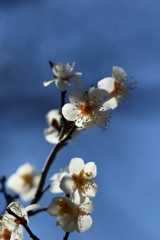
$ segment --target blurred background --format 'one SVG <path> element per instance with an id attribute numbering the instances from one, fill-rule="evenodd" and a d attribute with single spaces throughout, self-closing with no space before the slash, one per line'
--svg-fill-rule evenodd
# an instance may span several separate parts
<path id="1" fill-rule="evenodd" d="M 111 66 L 120 66 L 127 72 L 128 78 L 133 77 L 138 83 L 138 87 L 133 93 L 135 99 L 131 102 L 131 106 L 123 108 L 119 107 L 115 110 L 109 129 L 103 133 L 97 126 L 84 132 L 70 144 L 60 151 L 48 175 L 46 184 L 49 184 L 49 177 L 69 164 L 70 158 L 77 157 L 83 158 L 85 162 L 94 161 L 98 167 L 98 174 L 95 180 L 99 187 L 99 192 L 93 200 L 95 207 L 93 214 L 93 225 L 91 229 L 81 234 L 75 232 L 68 236 L 70 240 L 92 239 L 123 240 L 160 240 L 160 116 L 160 109 L 159 105 L 160 99 L 160 17 L 159 12 L 160 4 L 159 0 L 83 0 L 79 1 L 71 0 L 26 0 L 0 0 L 0 7 L 0 154 L 0 176 L 4 175 L 8 177 L 17 170 L 19 166 L 27 162 L 33 164 L 40 172 L 45 160 L 52 148 L 52 144 L 45 141 L 43 131 L 47 126 L 45 115 L 49 110 L 59 108 L 60 104 L 60 93 L 53 82 L 49 87 L 43 87 L 43 81 L 52 77 L 52 72 L 48 63 L 49 59 L 55 63 L 77 62 L 73 72 L 82 72 L 83 86 L 86 91 L 92 85 L 96 87 L 98 81 L 105 77 L 111 76 Z M 30 229 L 41 239 L 63 239 L 64 232 L 55 226 L 56 219 L 45 213 L 41 213 L 30 219 Z M 55 195 L 48 192 L 40 201 L 42 207 L 48 206 Z M 4 211 L 5 201 L 1 193 L 1 211 Z M 25 232 L 25 238 L 29 239 L 29 235 Z M 28 204 L 21 202 L 24 206 Z"/>

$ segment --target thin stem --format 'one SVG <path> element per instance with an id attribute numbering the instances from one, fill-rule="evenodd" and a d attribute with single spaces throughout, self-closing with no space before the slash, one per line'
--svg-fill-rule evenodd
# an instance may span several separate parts
<path id="1" fill-rule="evenodd" d="M 7 212 L 12 215 L 17 219 L 19 220 L 19 221 L 24 227 L 29 234 L 32 239 L 35 240 L 39 240 L 39 238 L 32 233 L 32 232 L 25 222 L 22 217 L 17 216 L 10 208 L 7 208 Z"/>
<path id="2" fill-rule="evenodd" d="M 48 209 L 46 208 L 42 208 L 40 209 L 39 209 L 35 211 L 30 211 L 28 212 L 28 216 L 32 216 L 40 212 L 45 211 Z"/>
<path id="3" fill-rule="evenodd" d="M 63 240 L 67 240 L 69 236 L 70 232 L 66 232 L 65 237 L 64 235 Z"/>
<path id="4" fill-rule="evenodd" d="M 37 203 L 39 201 L 43 194 L 43 191 L 42 191 L 45 181 L 47 174 L 57 154 L 60 149 L 67 144 L 66 141 L 70 139 L 72 134 L 76 128 L 75 125 L 74 127 L 70 129 L 70 130 L 66 136 L 66 137 L 61 140 L 55 145 L 50 154 L 46 160 L 46 161 L 43 168 L 41 173 L 41 177 L 37 191 L 35 195 L 35 197 L 32 201 L 31 204 Z"/>

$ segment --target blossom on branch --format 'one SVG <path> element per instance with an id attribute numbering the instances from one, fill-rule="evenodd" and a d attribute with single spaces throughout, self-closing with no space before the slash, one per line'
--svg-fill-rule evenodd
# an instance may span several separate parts
<path id="1" fill-rule="evenodd" d="M 65 104 L 62 109 L 62 113 L 65 118 L 70 121 L 75 121 L 75 125 L 82 128 L 87 129 L 92 128 L 95 124 L 99 126 L 102 130 L 106 130 L 107 123 L 110 122 L 110 114 L 105 107 L 102 106 L 103 102 L 103 95 L 101 90 L 97 88 L 92 87 L 87 91 L 85 91 L 81 88 L 77 88 L 73 91 L 71 93 L 69 97 L 69 99 L 71 103 Z"/>
<path id="2" fill-rule="evenodd" d="M 62 227 L 63 230 L 67 232 L 72 232 L 76 230 L 77 232 L 81 233 L 89 229 L 92 225 L 93 220 L 89 214 L 92 213 L 92 212 L 94 208 L 93 202 L 88 198 L 86 198 L 84 203 L 80 204 L 76 204 L 76 202 L 74 202 L 77 208 L 78 213 L 78 217 L 75 218 L 70 224 L 63 226 Z M 59 225 L 61 224 L 57 223 L 58 226 L 61 226 Z"/>
<path id="3" fill-rule="evenodd" d="M 36 174 L 35 171 L 35 167 L 28 163 L 22 165 L 17 169 L 16 173 L 12 174 L 8 179 L 6 184 L 8 188 L 9 189 L 15 193 L 18 194 L 20 194 L 20 198 L 24 201 L 28 201 L 32 199 L 34 196 L 36 192 L 39 182 L 40 178 L 40 174 Z"/>
<path id="4" fill-rule="evenodd" d="M 83 86 L 82 85 L 82 79 L 79 77 L 83 74 L 80 72 L 79 72 L 72 74 L 71 73 L 75 65 L 75 63 L 70 64 L 68 63 L 65 64 L 65 65 L 61 63 L 53 64 L 50 61 L 50 63 L 54 76 L 52 79 L 45 81 L 43 83 L 44 86 L 48 86 L 50 83 L 55 82 L 55 83 L 57 87 L 61 92 L 65 91 L 71 86 L 71 82 L 73 82 L 79 87 Z"/>
<path id="5" fill-rule="evenodd" d="M 60 182 L 63 177 L 66 173 L 68 173 L 67 169 L 65 168 L 64 170 L 60 172 L 53 175 L 50 179 L 51 181 L 52 179 L 52 183 L 50 185 L 50 191 L 53 193 L 61 193 L 63 192 L 59 186 L 60 184 Z"/>
<path id="6" fill-rule="evenodd" d="M 120 67 L 114 66 L 112 68 L 112 77 L 108 77 L 103 79 L 98 82 L 98 88 L 102 90 L 105 97 L 106 96 L 107 96 L 107 100 L 104 102 L 103 106 L 107 108 L 110 107 L 113 109 L 117 107 L 120 102 L 121 104 L 121 100 L 127 102 L 128 99 L 132 99 L 133 97 L 131 92 L 129 92 L 137 87 L 133 86 L 136 85 L 136 82 L 125 83 L 124 81 L 125 81 L 127 76 L 126 72 Z"/>
<path id="7" fill-rule="evenodd" d="M 62 179 L 61 178 L 60 187 L 65 193 L 74 195 L 73 196 L 73 201 L 80 204 L 84 202 L 86 197 L 92 198 L 96 196 L 98 188 L 96 184 L 93 181 L 97 174 L 97 168 L 94 162 L 88 162 L 86 165 L 84 162 L 81 158 L 72 158 L 69 165 L 69 171 L 68 175 L 67 172 Z"/>
<path id="8" fill-rule="evenodd" d="M 77 209 L 76 206 L 69 198 L 65 197 L 56 197 L 54 198 L 53 198 L 51 203 L 48 208 L 47 211 L 50 215 L 55 216 L 60 225 L 63 226 L 70 224 L 78 215 Z"/>
<path id="9" fill-rule="evenodd" d="M 59 136 L 62 128 L 61 125 L 61 120 L 62 116 L 60 112 L 60 110 L 56 109 L 52 109 L 54 110 L 50 110 L 46 115 L 46 120 L 48 124 L 50 127 L 45 129 L 44 132 L 45 139 L 49 142 L 53 144 L 56 144 L 59 140 Z M 63 136 L 64 138 L 69 131 L 75 124 L 74 122 L 66 122 L 64 128 L 64 136 Z M 78 128 L 72 133 L 71 137 L 75 137 L 79 135 L 80 134 L 80 130 Z"/>
<path id="10" fill-rule="evenodd" d="M 7 235 L 11 237 L 11 240 L 18 239 L 23 239 L 22 236 L 22 232 L 20 228 L 20 225 L 22 225 L 22 223 L 14 216 L 7 211 L 5 211 L 5 212 L 2 216 L 2 220 L 0 220 L 2 226 L 1 229 L 1 238 L 3 234 L 9 234 Z M 10 210 L 18 216 L 16 217 L 20 217 L 23 224 L 26 224 L 29 222 L 28 216 L 28 212 L 36 208 L 40 207 L 40 205 L 38 204 L 32 204 L 25 208 L 19 203 L 21 202 L 13 202 L 8 205 L 7 209 Z"/>

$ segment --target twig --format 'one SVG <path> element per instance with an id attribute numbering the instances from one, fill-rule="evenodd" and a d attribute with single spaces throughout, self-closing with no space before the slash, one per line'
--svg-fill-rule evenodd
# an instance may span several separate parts
<path id="1" fill-rule="evenodd" d="M 32 216 L 40 212 L 45 211 L 48 209 L 46 208 L 42 208 L 40 209 L 39 209 L 35 211 L 30 211 L 28 212 L 28 216 Z"/>
<path id="2" fill-rule="evenodd" d="M 35 195 L 35 197 L 32 201 L 31 204 L 37 203 L 39 201 L 43 194 L 43 190 L 42 190 L 44 185 L 47 174 L 58 152 L 61 148 L 67 144 L 66 141 L 70 139 L 72 134 L 76 128 L 75 125 L 74 127 L 70 129 L 70 130 L 66 136 L 66 137 L 61 140 L 55 145 L 47 159 L 45 163 L 41 173 L 41 177 L 37 191 Z"/>
<path id="3" fill-rule="evenodd" d="M 70 232 L 66 232 L 65 237 L 64 235 L 63 240 L 67 240 L 69 236 Z"/>
<path id="4" fill-rule="evenodd" d="M 35 240 L 41 240 L 36 236 L 35 236 L 27 225 L 25 221 L 24 221 L 22 217 L 17 216 L 10 208 L 7 208 L 7 212 L 15 217 L 15 218 L 19 220 L 19 221 L 24 227 L 29 234 L 32 239 Z"/>

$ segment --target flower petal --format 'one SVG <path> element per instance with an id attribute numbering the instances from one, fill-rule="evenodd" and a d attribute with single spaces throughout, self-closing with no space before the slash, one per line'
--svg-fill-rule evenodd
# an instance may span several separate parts
<path id="1" fill-rule="evenodd" d="M 98 186 L 93 182 L 91 186 L 88 188 L 88 184 L 86 187 L 86 191 L 85 195 L 90 198 L 92 198 L 96 196 L 98 190 Z"/>
<path id="2" fill-rule="evenodd" d="M 85 202 L 86 196 L 84 195 L 83 194 L 79 189 L 76 189 L 72 194 L 73 202 L 77 205 L 79 205 Z"/>
<path id="3" fill-rule="evenodd" d="M 115 66 L 113 66 L 112 69 L 112 75 L 118 82 L 122 82 L 126 79 L 127 75 L 125 71 L 124 72 L 123 68 Z"/>
<path id="4" fill-rule="evenodd" d="M 75 226 L 75 230 L 80 233 L 81 233 L 87 230 L 92 226 L 92 222 L 93 222 L 91 217 L 89 215 L 85 215 L 83 216 L 79 216 L 78 219 L 77 224 Z"/>
<path id="5" fill-rule="evenodd" d="M 104 96 L 108 96 L 108 94 L 110 94 L 114 89 L 114 87 L 115 79 L 110 77 L 106 77 L 108 78 L 105 78 L 99 81 L 98 84 L 98 88 L 102 90 L 103 90 L 103 92 Z"/>
<path id="6" fill-rule="evenodd" d="M 48 85 L 56 80 L 56 78 L 52 78 L 52 79 L 47 80 L 43 82 L 43 84 L 45 87 L 48 86 Z"/>
<path id="7" fill-rule="evenodd" d="M 86 92 L 81 88 L 76 88 L 75 90 L 71 92 L 69 98 L 70 102 L 74 104 L 75 106 L 75 103 L 83 104 L 85 102 L 86 98 Z"/>
<path id="8" fill-rule="evenodd" d="M 46 122 L 47 120 L 48 125 L 50 125 L 53 119 L 57 119 L 56 120 L 58 123 L 59 126 L 61 122 L 61 117 L 60 110 L 58 109 L 54 109 L 52 110 L 51 110 L 47 113 L 45 117 L 46 117 Z"/>
<path id="9" fill-rule="evenodd" d="M 32 210 L 40 207 L 40 204 L 32 204 L 30 205 L 25 208 L 26 212 L 28 212 Z"/>
<path id="10" fill-rule="evenodd" d="M 66 173 L 64 177 L 62 178 L 60 183 L 60 187 L 62 190 L 63 191 L 66 193 L 71 194 L 73 191 L 72 186 L 73 188 L 74 182 L 74 181 L 69 173 Z"/>
<path id="11" fill-rule="evenodd" d="M 97 173 L 97 167 L 95 163 L 93 162 L 88 162 L 85 166 L 84 168 L 84 172 L 86 176 L 87 179 L 92 179 L 96 177 Z"/>
<path id="12" fill-rule="evenodd" d="M 83 171 L 83 169 L 85 165 L 83 159 L 79 158 L 72 158 L 69 164 L 69 172 L 72 174 L 79 174 L 82 169 Z"/>
<path id="13" fill-rule="evenodd" d="M 88 90 L 88 94 L 90 101 L 92 98 L 93 101 L 99 105 L 102 104 L 103 100 L 103 94 L 101 90 L 97 88 L 92 87 Z"/>
<path id="14" fill-rule="evenodd" d="M 59 132 L 55 129 L 52 127 L 48 127 L 50 128 L 44 129 L 44 136 L 46 140 L 47 141 L 53 144 L 56 144 L 58 141 L 59 136 Z"/>
<path id="15" fill-rule="evenodd" d="M 57 79 L 56 79 L 55 83 L 57 87 L 61 92 L 65 91 L 70 87 L 71 83 L 70 82 Z"/>
<path id="16" fill-rule="evenodd" d="M 103 106 L 107 109 L 113 109 L 117 107 L 118 106 L 118 102 L 117 98 L 113 97 L 111 98 L 110 99 L 105 101 L 103 104 Z"/>
<path id="17" fill-rule="evenodd" d="M 71 103 L 68 103 L 64 105 L 62 109 L 62 113 L 65 118 L 70 121 L 74 121 L 76 120 L 78 115 L 80 112 L 80 110 L 78 110 L 74 107 L 76 106 Z"/>
<path id="18" fill-rule="evenodd" d="M 79 86 L 77 87 L 82 87 L 83 83 L 82 78 L 81 80 L 80 75 L 82 75 L 82 73 L 75 73 L 70 79 L 70 81 L 73 81 L 75 85 Z"/>

